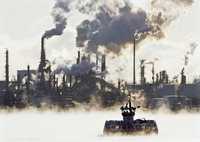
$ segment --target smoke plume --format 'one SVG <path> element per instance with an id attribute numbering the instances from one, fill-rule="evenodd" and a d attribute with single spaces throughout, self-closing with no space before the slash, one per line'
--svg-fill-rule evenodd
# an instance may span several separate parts
<path id="1" fill-rule="evenodd" d="M 53 68 L 55 68 L 53 72 L 56 74 L 67 74 L 75 76 L 79 76 L 87 74 L 95 67 L 95 63 L 93 63 L 86 59 L 84 59 L 78 64 L 74 64 L 71 62 L 67 62 L 65 61 L 62 63 L 55 62 L 56 67 Z"/>
<path id="2" fill-rule="evenodd" d="M 109 5 L 107 1 L 101 4 L 97 4 L 96 7 L 91 2 L 89 10 L 95 9 L 97 12 L 93 20 L 86 20 L 81 23 L 77 28 L 77 34 L 78 32 L 77 41 L 77 46 L 83 46 L 87 47 L 87 51 L 92 52 L 96 52 L 100 46 L 104 46 L 108 50 L 116 53 L 120 52 L 122 48 L 126 47 L 126 44 L 132 42 L 134 34 L 137 32 L 141 35 L 140 36 L 137 41 L 138 43 L 142 41 L 148 37 L 153 37 L 159 39 L 164 37 L 164 27 L 169 25 L 174 19 L 176 19 L 179 14 L 179 9 L 183 10 L 182 9 L 193 4 L 193 0 L 167 0 L 169 1 L 161 0 L 151 0 L 151 10 L 148 14 L 146 11 L 140 9 L 135 11 L 133 4 L 129 1 L 121 1 L 121 2 L 117 1 L 112 1 L 112 5 Z M 99 6 L 97 10 L 96 9 L 97 6 Z"/>
<path id="3" fill-rule="evenodd" d="M 195 52 L 195 51 L 198 46 L 199 45 L 195 42 L 194 42 L 190 44 L 189 51 L 186 52 L 185 57 L 185 63 L 184 63 L 186 67 L 189 63 L 189 61 L 192 55 L 193 56 Z"/>
<path id="4" fill-rule="evenodd" d="M 77 46 L 82 47 L 87 47 L 87 51 L 92 52 L 97 52 L 99 47 L 102 46 L 106 47 L 106 49 L 113 52 L 118 53 L 120 52 L 122 48 L 126 47 L 126 44 L 133 42 L 133 37 L 136 32 L 139 33 L 139 37 L 137 39 L 138 44 L 149 36 L 154 37 L 157 39 L 164 37 L 164 33 L 162 27 L 165 24 L 169 21 L 169 18 L 163 14 L 163 11 L 159 11 L 158 13 L 150 13 L 150 14 L 145 11 L 140 9 L 135 11 L 133 6 L 130 2 L 124 1 L 120 2 L 115 0 L 111 6 L 107 4 L 107 2 L 102 3 L 98 8 L 97 12 L 93 20 L 84 20 L 77 28 Z M 151 3 L 153 7 L 156 6 L 157 1 L 156 0 Z M 92 7 L 90 3 L 90 10 L 95 8 Z M 88 10 L 84 10 L 84 12 L 86 11 Z"/>
<path id="5" fill-rule="evenodd" d="M 86 45 L 88 50 L 93 52 L 97 52 L 99 46 L 103 46 L 107 47 L 108 50 L 112 50 L 113 52 L 120 51 L 121 47 L 122 47 L 126 44 L 132 42 L 133 40 L 134 33 L 138 32 L 139 33 L 141 34 L 139 42 L 140 41 L 144 39 L 145 39 L 148 34 L 154 35 L 158 37 L 159 37 L 157 33 L 161 33 L 162 32 L 160 28 L 155 24 L 151 24 L 148 20 L 146 12 L 142 10 L 139 10 L 135 12 L 132 12 L 130 7 L 126 6 L 127 7 L 120 8 L 118 12 L 114 12 L 109 9 L 108 7 L 104 6 L 105 7 L 100 7 L 99 11 L 96 15 L 95 19 L 91 21 L 87 20 L 84 21 L 78 26 L 77 31 L 78 35 L 77 40 L 79 46 L 85 46 L 85 42 L 88 45 Z M 119 50 L 115 49 L 116 48 L 120 49 Z M 115 47 L 115 48 L 111 48 L 111 47 Z"/>
<path id="6" fill-rule="evenodd" d="M 90 63 L 90 62 L 86 60 L 82 60 L 80 64 L 74 64 L 71 68 L 70 73 L 71 71 L 71 75 L 75 76 L 79 76 L 87 74 L 95 67 L 95 63 Z"/>
<path id="7" fill-rule="evenodd" d="M 67 19 L 66 14 L 70 12 L 70 6 L 71 0 L 56 0 L 56 2 L 53 8 L 52 15 L 52 16 L 54 20 L 55 27 L 51 29 L 46 31 L 43 36 L 43 37 L 48 38 L 50 38 L 54 36 L 58 35 L 58 36 L 63 34 L 64 30 L 66 27 L 67 23 Z"/>
<path id="8" fill-rule="evenodd" d="M 78 47 L 86 47 L 86 51 L 91 52 L 97 52 L 99 47 L 106 47 L 107 50 L 115 53 L 119 53 L 126 45 L 132 42 L 134 34 L 138 32 L 137 42 L 140 43 L 145 39 L 149 37 L 153 37 L 159 39 L 165 37 L 164 30 L 165 26 L 168 26 L 179 14 L 179 10 L 184 8 L 193 4 L 193 0 L 151 0 L 150 5 L 151 9 L 148 12 L 144 10 L 135 8 L 134 3 L 129 0 L 112 0 L 106 1 L 96 0 L 98 1 L 90 0 L 57 0 L 53 8 L 52 16 L 54 16 L 55 28 L 47 31 L 44 35 L 47 39 L 55 35 L 61 35 L 66 27 L 67 21 L 66 14 L 71 11 L 76 10 L 83 14 L 92 16 L 94 19 L 87 19 L 81 22 L 77 29 L 77 36 L 76 41 Z"/>

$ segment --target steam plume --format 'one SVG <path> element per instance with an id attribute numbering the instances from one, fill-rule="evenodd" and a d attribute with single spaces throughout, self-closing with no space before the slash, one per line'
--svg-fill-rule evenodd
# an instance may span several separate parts
<path id="1" fill-rule="evenodd" d="M 185 57 L 185 63 L 184 63 L 186 67 L 189 63 L 189 61 L 190 57 L 194 55 L 195 51 L 198 46 L 199 45 L 195 42 L 194 42 L 190 44 L 190 48 L 189 51 L 186 52 Z"/>
<path id="2" fill-rule="evenodd" d="M 69 74 L 75 76 L 79 76 L 87 74 L 95 67 L 95 63 L 90 62 L 88 59 L 84 59 L 82 60 L 81 60 L 80 64 L 72 64 L 74 63 L 63 61 L 65 62 L 61 63 L 55 62 L 56 67 L 55 68 L 53 72 L 56 74 Z"/>

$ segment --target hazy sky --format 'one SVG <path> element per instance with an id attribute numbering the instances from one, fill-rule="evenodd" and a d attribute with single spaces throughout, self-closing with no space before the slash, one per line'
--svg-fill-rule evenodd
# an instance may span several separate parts
<path id="1" fill-rule="evenodd" d="M 4 63 L 5 59 L 4 57 L 5 49 L 8 48 L 10 52 L 10 64 L 11 74 L 14 75 L 17 69 L 25 69 L 28 63 L 31 67 L 36 68 L 39 62 L 40 53 L 40 38 L 44 31 L 52 27 L 53 23 L 51 15 L 51 11 L 54 4 L 54 0 L 0 0 L 0 72 L 0 79 L 3 79 L 4 75 Z M 196 1 L 192 6 L 186 9 L 180 15 L 166 30 L 166 38 L 159 41 L 148 41 L 143 44 L 137 52 L 137 56 L 138 60 L 144 58 L 151 60 L 155 58 L 160 58 L 156 63 L 156 69 L 165 69 L 169 70 L 169 73 L 172 77 L 180 72 L 184 62 L 184 55 L 189 48 L 189 44 L 192 42 L 196 42 L 200 44 L 200 13 L 200 2 Z M 71 13 L 68 22 L 68 26 L 63 35 L 59 37 L 55 37 L 47 41 L 46 46 L 48 58 L 51 59 L 58 58 L 71 59 L 75 58 L 76 54 L 75 42 L 76 32 L 75 28 L 85 17 L 77 13 Z M 126 49 L 120 57 L 108 61 L 110 74 L 109 78 L 122 78 L 130 81 L 132 74 L 131 67 L 132 69 L 131 54 L 131 49 Z M 187 73 L 191 75 L 190 79 L 200 74 L 200 67 L 198 61 L 200 58 L 200 48 L 199 46 L 191 59 L 189 66 L 187 68 Z M 134 0 L 134 2 L 137 2 L 137 6 L 147 9 L 148 7 L 147 0 L 138 1 Z M 116 74 L 115 71 L 120 69 L 118 68 L 124 68 L 123 72 Z M 147 73 L 150 74 L 149 68 L 147 66 Z M 137 63 L 137 68 L 139 67 L 139 63 Z M 139 75 L 139 70 L 137 70 L 137 74 Z"/>

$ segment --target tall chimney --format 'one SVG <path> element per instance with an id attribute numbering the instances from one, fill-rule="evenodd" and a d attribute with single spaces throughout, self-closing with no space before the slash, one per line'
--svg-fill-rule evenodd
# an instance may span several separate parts
<path id="1" fill-rule="evenodd" d="M 57 75 L 53 74 L 53 86 L 54 90 L 56 86 L 56 76 Z"/>
<path id="2" fill-rule="evenodd" d="M 183 68 L 181 72 L 181 85 L 185 85 L 186 83 L 186 77 L 185 72 L 185 68 Z"/>
<path id="3" fill-rule="evenodd" d="M 152 63 L 152 84 L 156 83 L 155 82 L 155 65 L 156 64 Z"/>
<path id="4" fill-rule="evenodd" d="M 79 50 L 78 53 L 77 64 L 80 64 L 80 57 L 81 59 L 80 55 L 81 57 L 80 53 L 81 54 Z"/>
<path id="5" fill-rule="evenodd" d="M 135 59 L 136 55 L 134 54 L 136 54 L 135 49 L 136 51 L 136 40 L 134 35 L 134 37 L 133 41 L 134 39 L 133 44 L 133 86 L 135 89 L 136 81 L 136 66 L 135 68 L 136 64 L 135 66 L 136 62 Z"/>
<path id="6" fill-rule="evenodd" d="M 28 64 L 27 69 L 27 83 L 26 81 L 27 85 L 27 93 L 29 96 L 30 90 L 30 83 L 31 77 L 30 70 L 30 66 Z"/>
<path id="7" fill-rule="evenodd" d="M 62 81 L 62 84 L 63 90 L 66 86 L 66 75 L 64 73 Z"/>
<path id="8" fill-rule="evenodd" d="M 118 79 L 118 90 L 121 91 L 121 81 L 122 80 Z"/>
<path id="9" fill-rule="evenodd" d="M 143 60 L 145 59 L 141 60 L 141 66 L 140 64 L 141 72 L 141 82 L 140 80 L 141 85 L 145 85 L 146 81 L 145 76 L 145 63 L 144 65 L 145 60 Z"/>
<path id="10" fill-rule="evenodd" d="M 6 59 L 5 72 L 6 85 L 6 89 L 8 92 L 9 86 L 9 53 L 7 49 L 6 52 Z"/>
<path id="11" fill-rule="evenodd" d="M 72 88 L 72 75 L 70 73 L 69 80 L 69 87 Z"/>
<path id="12" fill-rule="evenodd" d="M 106 70 L 106 56 L 104 55 L 103 54 L 102 59 L 101 72 L 107 71 Z"/>
<path id="13" fill-rule="evenodd" d="M 49 88 L 52 88 L 52 74 L 51 67 L 50 65 L 48 75 L 49 79 L 48 83 L 49 81 Z"/>
<path id="14" fill-rule="evenodd" d="M 45 44 L 44 46 L 45 42 L 45 37 L 42 37 L 41 40 L 41 55 L 39 67 L 40 79 L 41 86 L 39 87 L 44 88 L 45 86 L 45 76 L 44 71 L 45 73 L 46 60 L 45 47 L 44 48 Z"/>
<path id="15" fill-rule="evenodd" d="M 96 70 L 98 70 L 99 58 L 97 53 L 96 56 Z"/>

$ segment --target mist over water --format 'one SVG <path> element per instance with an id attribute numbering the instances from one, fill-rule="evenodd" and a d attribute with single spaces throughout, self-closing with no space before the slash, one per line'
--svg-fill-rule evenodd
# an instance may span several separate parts
<path id="1" fill-rule="evenodd" d="M 159 135 L 145 136 L 112 136 L 108 137 L 103 135 L 103 128 L 105 120 L 120 120 L 121 118 L 119 109 L 115 111 L 97 112 L 64 112 L 60 113 L 52 112 L 28 112 L 6 113 L 0 112 L 0 141 L 3 142 L 199 142 L 200 138 L 200 121 L 200 114 L 183 113 L 177 114 L 155 113 L 157 114 L 150 113 L 138 112 L 136 118 L 156 119 L 159 130 Z"/>

